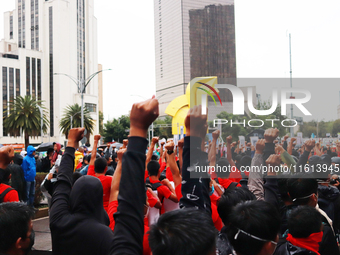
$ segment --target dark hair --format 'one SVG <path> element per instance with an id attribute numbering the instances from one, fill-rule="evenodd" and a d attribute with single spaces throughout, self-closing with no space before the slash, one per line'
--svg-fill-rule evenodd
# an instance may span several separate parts
<path id="1" fill-rule="evenodd" d="M 252 159 L 250 156 L 246 155 L 247 156 L 243 156 L 240 162 L 241 166 L 249 166 L 250 168 Z"/>
<path id="2" fill-rule="evenodd" d="M 267 241 L 261 241 L 247 235 L 239 230 L 241 230 L 249 234 L 265 240 L 272 241 L 276 240 L 278 234 L 280 229 L 280 217 L 275 207 L 270 203 L 260 200 L 251 201 L 243 202 L 235 206 L 232 211 L 229 218 L 229 225 L 227 228 L 227 236 L 235 251 L 243 255 L 253 255 L 259 253 Z"/>
<path id="3" fill-rule="evenodd" d="M 97 158 L 94 163 L 95 171 L 97 173 L 104 173 L 105 170 L 107 166 L 107 162 L 105 158 Z"/>
<path id="4" fill-rule="evenodd" d="M 8 184 L 11 172 L 10 173 L 10 168 L 8 167 L 5 169 L 0 169 L 0 183 L 3 183 Z"/>
<path id="5" fill-rule="evenodd" d="M 152 251 L 153 255 L 207 255 L 212 253 L 216 246 L 216 230 L 213 224 L 211 216 L 201 210 L 191 208 L 189 209 L 184 209 L 171 211 L 164 214 L 158 219 L 157 223 L 151 226 L 149 233 L 149 244 Z"/>
<path id="6" fill-rule="evenodd" d="M 288 221 L 288 226 L 289 232 L 293 237 L 298 238 L 306 238 L 312 234 L 312 233 L 316 233 L 321 231 L 320 228 L 321 228 L 322 220 L 321 214 L 314 208 L 310 206 L 298 206 L 296 209 L 292 210 L 289 216 Z"/>
<path id="7" fill-rule="evenodd" d="M 157 161 L 153 161 L 151 160 L 147 165 L 147 171 L 148 169 L 149 176 L 157 176 L 159 172 L 160 166 L 160 165 Z"/>
<path id="8" fill-rule="evenodd" d="M 23 159 L 23 158 L 20 154 L 16 153 L 14 156 L 13 160 L 14 164 L 21 165 L 22 165 Z"/>
<path id="9" fill-rule="evenodd" d="M 230 164 L 226 157 L 224 159 L 223 157 L 219 159 L 216 164 L 216 170 L 217 168 L 217 167 L 221 167 L 221 172 L 218 172 L 217 176 L 224 178 L 229 178 L 230 174 L 230 170 L 229 172 L 228 168 L 229 170 Z M 224 169 L 228 170 L 227 171 L 222 170 Z"/>
<path id="10" fill-rule="evenodd" d="M 0 206 L 0 252 L 4 253 L 8 251 L 11 247 L 16 242 L 18 238 L 26 239 L 29 228 L 29 223 L 32 218 L 34 214 L 33 210 L 24 203 L 14 202 L 8 203 L 1 203 Z"/>
<path id="11" fill-rule="evenodd" d="M 154 154 L 151 156 L 151 160 L 156 161 L 158 160 L 158 156 Z"/>
<path id="12" fill-rule="evenodd" d="M 242 187 L 236 187 L 233 189 L 227 189 L 221 197 L 218 203 L 218 205 L 217 209 L 220 217 L 225 225 L 228 225 L 229 221 L 229 216 L 231 212 L 233 207 L 237 205 L 238 203 L 243 202 L 250 200 L 256 200 L 256 198 L 254 194 L 247 189 Z"/>
<path id="13" fill-rule="evenodd" d="M 76 181 L 81 177 L 84 176 L 79 172 L 74 172 L 72 176 L 72 187 Z"/>
<path id="14" fill-rule="evenodd" d="M 309 201 L 310 197 L 304 198 L 302 198 L 308 196 L 314 193 L 317 194 L 317 190 L 318 186 L 317 180 L 313 178 L 307 178 L 311 176 L 306 176 L 306 173 L 304 176 L 298 175 L 297 174 L 297 178 L 292 178 L 287 181 L 287 186 L 289 194 L 292 200 L 296 199 L 296 200 L 292 202 L 299 205 L 307 205 Z"/>
<path id="15" fill-rule="evenodd" d="M 117 157 L 117 154 L 116 153 L 112 153 L 112 154 L 111 158 L 114 162 Z"/>

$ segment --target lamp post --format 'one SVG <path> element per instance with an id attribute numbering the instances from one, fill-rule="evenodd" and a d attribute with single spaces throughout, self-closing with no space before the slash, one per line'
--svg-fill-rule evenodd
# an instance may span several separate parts
<path id="1" fill-rule="evenodd" d="M 41 120 L 41 134 L 42 144 L 43 142 L 43 112 L 42 108 L 38 105 L 37 106 L 40 112 Z"/>
<path id="2" fill-rule="evenodd" d="M 83 110 L 84 104 L 84 96 L 85 90 L 90 81 L 98 74 L 104 71 L 110 70 L 112 69 L 104 69 L 106 70 L 101 70 L 94 73 L 89 76 L 88 78 L 79 80 L 67 74 L 61 73 L 54 73 L 54 75 L 64 75 L 68 77 L 77 85 L 78 91 L 81 95 L 81 126 L 83 129 L 84 125 L 84 108 Z"/>
<path id="3" fill-rule="evenodd" d="M 76 113 L 70 117 L 70 122 L 71 120 L 70 125 L 70 129 L 74 128 L 73 127 L 73 117 L 77 114 L 81 112 L 82 111 L 80 111 Z"/>

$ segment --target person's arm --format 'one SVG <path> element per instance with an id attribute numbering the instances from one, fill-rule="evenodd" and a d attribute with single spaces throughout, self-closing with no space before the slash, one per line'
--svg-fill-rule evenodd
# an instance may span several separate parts
<path id="1" fill-rule="evenodd" d="M 153 97 L 152 99 L 139 103 L 133 105 L 130 115 L 130 127 L 129 146 L 123 156 L 122 165 L 122 170 L 118 200 L 118 207 L 117 212 L 114 216 L 115 220 L 114 236 L 112 242 L 110 254 L 143 254 L 144 220 L 144 204 L 146 200 L 144 177 L 145 163 L 146 158 L 145 154 L 147 143 L 146 139 L 148 127 L 158 117 L 158 101 Z"/>
<path id="2" fill-rule="evenodd" d="M 146 158 L 145 169 L 147 169 L 147 165 L 151 160 L 155 146 L 156 143 L 157 145 L 159 138 L 157 137 L 153 137 L 151 143 L 151 144 L 148 151 Z"/>
<path id="3" fill-rule="evenodd" d="M 180 174 L 177 164 L 175 160 L 175 153 L 173 153 L 167 155 L 167 161 L 169 165 L 173 178 L 173 180 L 176 188 L 182 181 L 182 177 Z M 167 151 L 173 151 L 174 145 L 174 144 L 171 140 L 171 142 L 165 145 Z"/>
<path id="4" fill-rule="evenodd" d="M 118 200 L 119 188 L 121 178 L 122 168 L 122 159 L 124 154 L 126 150 L 126 148 L 122 148 L 124 149 L 120 149 L 117 153 L 118 161 L 117 166 L 112 179 L 110 195 L 109 203 L 113 201 L 114 201 Z"/>
<path id="5" fill-rule="evenodd" d="M 276 207 L 279 212 L 280 210 L 281 198 L 280 198 L 277 180 L 277 178 L 272 178 L 277 176 L 275 172 L 271 170 L 271 167 L 276 167 L 280 166 L 281 160 L 281 159 L 280 155 L 273 154 L 269 156 L 270 157 L 266 160 L 266 164 L 268 168 L 268 172 L 266 182 L 264 185 L 264 195 L 265 201 L 266 201 L 270 203 Z"/>
<path id="6" fill-rule="evenodd" d="M 168 179 L 164 179 L 160 182 L 164 185 L 167 186 L 171 193 L 171 195 L 167 198 L 170 200 L 176 203 L 178 203 L 179 202 L 176 194 L 175 190 L 171 184 Z"/>
<path id="7" fill-rule="evenodd" d="M 232 156 L 231 148 L 232 140 L 232 136 L 228 136 L 226 139 L 227 147 L 227 155 L 226 153 L 227 159 L 228 161 L 231 166 L 231 167 L 235 167 L 236 168 L 235 162 L 233 161 Z"/>
<path id="8" fill-rule="evenodd" d="M 209 193 L 210 178 L 193 178 L 192 179 L 190 170 L 194 172 L 195 166 L 202 167 L 206 167 L 207 154 L 201 151 L 202 137 L 206 135 L 207 121 L 207 115 L 201 115 L 201 106 L 195 106 L 189 111 L 185 120 L 186 130 L 186 137 L 184 138 L 183 157 L 182 179 L 183 179 L 181 192 L 183 196 L 180 200 L 180 208 L 197 208 L 211 214 L 211 205 Z M 204 173 L 200 173 L 203 177 Z"/>
<path id="9" fill-rule="evenodd" d="M 265 147 L 265 140 L 263 139 L 259 139 L 256 144 L 256 147 L 255 154 L 252 160 L 251 165 L 251 170 L 249 174 L 248 185 L 248 189 L 254 194 L 258 201 L 259 200 L 264 200 L 264 190 L 263 185 L 264 185 L 262 173 L 263 157 L 263 151 Z"/>
<path id="10" fill-rule="evenodd" d="M 161 162 L 158 163 L 161 165 L 162 162 L 164 161 L 162 161 L 163 156 L 163 148 L 165 144 L 164 141 L 162 141 L 159 149 L 160 159 L 160 160 Z"/>
<path id="11" fill-rule="evenodd" d="M 288 151 L 289 155 L 292 155 L 292 151 L 296 143 L 294 145 L 294 142 L 296 142 L 296 138 L 294 137 L 292 137 L 289 143 L 287 149 L 287 153 Z"/>
<path id="12" fill-rule="evenodd" d="M 162 204 L 157 194 L 154 193 L 151 188 L 148 188 L 149 193 L 151 194 L 154 200 L 158 200 L 157 201 L 154 205 L 153 207 L 158 208 L 156 209 L 160 209 L 162 208 Z"/>
<path id="13" fill-rule="evenodd" d="M 275 154 L 275 145 L 274 141 L 277 137 L 279 134 L 279 130 L 276 128 L 270 128 L 266 130 L 264 134 L 265 143 L 265 147 L 263 151 L 263 160 L 266 161 L 270 155 Z"/>
<path id="14" fill-rule="evenodd" d="M 52 197 L 50 213 L 50 226 L 52 230 L 55 223 L 59 223 L 63 216 L 69 213 L 69 197 L 71 192 L 72 186 L 72 179 L 74 164 L 74 154 L 79 142 L 84 136 L 84 128 L 75 128 L 70 130 L 68 137 L 68 142 L 58 170 L 57 182 L 55 183 L 54 190 Z"/>
<path id="15" fill-rule="evenodd" d="M 315 145 L 315 141 L 313 140 L 307 140 L 304 145 L 305 150 L 304 150 L 303 154 L 299 157 L 298 163 L 296 165 L 296 171 L 300 173 L 301 167 L 303 171 L 303 169 L 308 160 L 309 155 L 311 151 L 314 147 Z"/>
<path id="16" fill-rule="evenodd" d="M 183 157 L 183 150 L 184 142 L 184 138 L 183 138 L 179 140 L 178 143 L 179 162 L 180 171 L 182 171 Z"/>
<path id="17" fill-rule="evenodd" d="M 101 136 L 102 135 L 95 135 L 94 138 L 94 142 L 92 151 L 91 156 L 90 163 L 89 161 L 89 166 L 94 166 L 94 165 L 96 158 L 98 141 L 100 140 Z M 93 167 L 89 168 L 89 170 L 87 174 L 89 175 L 93 175 L 95 174 L 94 167 L 92 168 Z"/>

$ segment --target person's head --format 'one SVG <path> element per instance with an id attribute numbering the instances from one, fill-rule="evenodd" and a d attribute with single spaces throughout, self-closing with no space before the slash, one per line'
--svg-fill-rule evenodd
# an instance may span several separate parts
<path id="1" fill-rule="evenodd" d="M 34 235 L 32 219 L 34 214 L 33 210 L 24 203 L 0 203 L 0 252 L 10 254 L 28 254 L 32 247 L 34 243 Z"/>
<path id="2" fill-rule="evenodd" d="M 29 145 L 27 148 L 27 156 L 32 157 L 36 156 L 35 155 L 36 150 L 33 146 Z"/>
<path id="3" fill-rule="evenodd" d="M 218 172 L 219 177 L 228 178 L 229 178 L 230 174 L 229 168 L 230 170 L 230 165 L 229 161 L 225 158 L 221 158 L 217 161 L 216 166 L 216 172 Z"/>
<path id="4" fill-rule="evenodd" d="M 229 218 L 229 224 L 227 228 L 227 235 L 230 242 L 237 254 L 248 255 L 255 255 L 259 254 L 264 255 L 270 255 L 274 252 L 278 238 L 278 234 L 280 229 L 280 217 L 275 207 L 269 203 L 261 200 L 251 201 L 243 202 L 235 206 L 232 211 Z"/>
<path id="5" fill-rule="evenodd" d="M 193 209 L 182 209 L 168 212 L 164 214 L 158 219 L 157 223 L 151 226 L 149 233 L 149 244 L 153 255 L 211 255 L 216 253 L 215 248 L 216 229 L 213 224 L 211 216 L 201 210 Z"/>
<path id="6" fill-rule="evenodd" d="M 52 154 L 53 156 L 54 149 L 50 148 L 47 150 L 47 156 L 51 161 L 52 158 Z"/>
<path id="7" fill-rule="evenodd" d="M 252 158 L 250 156 L 246 155 L 247 156 L 243 156 L 240 162 L 241 166 L 248 167 L 252 166 L 251 165 Z"/>
<path id="8" fill-rule="evenodd" d="M 160 173 L 160 164 L 156 161 L 152 161 L 152 159 L 147 165 L 147 169 L 150 177 L 151 176 L 155 176 L 159 177 Z"/>
<path id="9" fill-rule="evenodd" d="M 312 178 L 305 178 L 309 176 L 303 175 L 305 176 L 299 176 L 299 175 L 295 178 L 288 179 L 287 184 L 288 191 L 289 195 L 291 198 L 293 203 L 297 205 L 308 205 L 314 207 L 316 206 L 317 202 L 317 194 L 318 184 L 316 179 Z"/>
<path id="10" fill-rule="evenodd" d="M 298 206 L 296 209 L 292 210 L 289 216 L 288 221 L 288 226 L 289 232 L 293 237 L 298 238 L 306 238 L 310 236 L 311 234 L 320 232 L 322 227 L 322 219 L 321 215 L 315 208 L 308 206 Z"/>
<path id="11" fill-rule="evenodd" d="M 72 187 L 76 181 L 83 176 L 82 174 L 78 172 L 74 172 L 72 176 Z"/>
<path id="12" fill-rule="evenodd" d="M 5 169 L 0 169 L 0 183 L 3 183 L 8 184 L 11 177 L 11 173 L 9 168 L 8 167 Z"/>
<path id="13" fill-rule="evenodd" d="M 78 150 L 78 152 L 83 153 L 84 153 L 84 148 L 83 147 L 79 147 Z"/>
<path id="14" fill-rule="evenodd" d="M 117 154 L 114 152 L 113 152 L 111 157 L 113 162 L 118 162 Z"/>
<path id="15" fill-rule="evenodd" d="M 59 143 L 55 143 L 53 144 L 54 148 L 53 146 L 55 152 L 59 152 L 61 148 L 61 144 Z"/>
<path id="16" fill-rule="evenodd" d="M 218 212 L 220 217 L 224 224 L 224 225 L 228 225 L 229 221 L 229 216 L 231 212 L 233 207 L 237 205 L 238 203 L 256 199 L 255 195 L 247 189 L 242 187 L 236 187 L 233 189 L 227 189 L 221 197 L 218 204 Z"/>
<path id="17" fill-rule="evenodd" d="M 13 162 L 15 163 L 13 164 L 21 165 L 23 161 L 23 157 L 19 154 L 16 153 L 14 156 Z"/>
<path id="18" fill-rule="evenodd" d="M 96 159 L 94 164 L 95 170 L 95 172 L 101 174 L 105 174 L 105 173 L 107 169 L 107 160 L 105 158 L 101 158 L 101 157 Z"/>
<path id="19" fill-rule="evenodd" d="M 108 155 L 106 155 L 105 158 L 107 162 L 107 165 L 110 165 L 112 162 L 112 158 Z"/>

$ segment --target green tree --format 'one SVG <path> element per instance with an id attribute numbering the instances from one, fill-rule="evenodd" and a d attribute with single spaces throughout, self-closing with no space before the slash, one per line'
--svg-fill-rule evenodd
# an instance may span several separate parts
<path id="1" fill-rule="evenodd" d="M 24 132 L 25 148 L 29 145 L 29 136 L 39 136 L 41 129 L 41 116 L 40 111 L 38 107 L 39 105 L 43 110 L 43 132 L 46 132 L 49 125 L 49 120 L 48 122 L 46 108 L 42 106 L 42 101 L 38 101 L 27 95 L 25 97 L 17 96 L 14 100 L 9 103 L 9 116 L 5 118 L 3 125 L 6 132 L 13 136 L 20 136 L 20 131 Z"/>
<path id="2" fill-rule="evenodd" d="M 333 136 L 336 137 L 339 132 L 340 134 L 340 119 L 338 119 L 333 122 L 332 131 Z"/>
<path id="3" fill-rule="evenodd" d="M 154 127 L 154 134 L 155 138 L 157 135 L 158 137 L 165 136 L 168 138 L 173 137 L 172 132 L 172 127 L 156 127 L 158 126 Z M 172 124 L 172 117 L 168 116 L 164 117 L 166 118 L 158 118 L 153 122 L 154 126 L 156 125 L 169 124 L 167 125 Z"/>
<path id="4" fill-rule="evenodd" d="M 103 136 L 104 132 L 104 126 L 103 121 L 104 123 L 104 117 L 103 112 L 99 111 L 99 134 Z"/>
<path id="5" fill-rule="evenodd" d="M 130 123 L 130 119 L 128 115 L 122 115 L 122 116 L 118 118 L 111 121 L 109 121 L 105 124 L 104 125 L 104 132 L 103 134 L 104 138 L 104 142 L 110 142 L 114 140 L 118 142 L 122 142 L 124 138 L 125 139 L 126 139 L 129 133 Z"/>
<path id="6" fill-rule="evenodd" d="M 72 128 L 79 127 L 81 127 L 81 106 L 77 104 L 73 104 L 75 105 L 70 105 L 65 108 L 63 117 L 60 121 L 59 126 L 61 131 L 66 137 L 66 139 L 71 128 L 71 116 L 72 118 Z M 86 135 L 88 142 L 90 134 L 93 134 L 94 127 L 94 123 L 93 119 L 90 115 L 90 114 L 89 110 L 85 107 L 84 108 L 84 126 L 87 131 L 87 135 Z"/>

